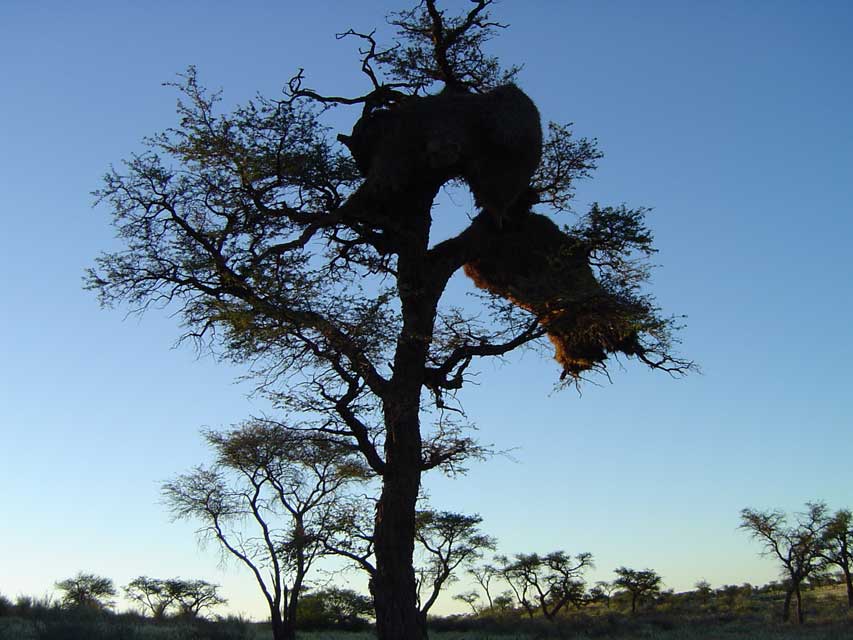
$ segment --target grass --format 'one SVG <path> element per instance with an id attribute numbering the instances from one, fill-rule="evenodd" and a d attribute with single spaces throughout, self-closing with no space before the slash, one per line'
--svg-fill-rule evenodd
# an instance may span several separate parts
<path id="1" fill-rule="evenodd" d="M 546 638 L 565 638 L 565 640 L 849 640 L 853 635 L 853 627 L 843 624 L 807 626 L 801 628 L 791 627 L 778 628 L 742 627 L 735 625 L 710 628 L 678 628 L 670 630 L 658 629 L 651 626 L 639 629 L 630 635 L 571 635 L 538 636 L 527 634 L 505 634 L 474 632 L 430 632 L 430 640 L 542 640 Z M 369 633 L 320 632 L 311 634 L 299 634 L 298 640 L 372 640 L 376 637 Z"/>
<path id="2" fill-rule="evenodd" d="M 853 635 L 853 627 L 848 623 L 817 624 L 800 627 L 788 626 L 768 627 L 733 623 L 705 627 L 696 624 L 666 629 L 654 623 L 640 624 L 631 631 L 619 631 L 613 634 L 563 632 L 555 635 L 535 635 L 524 633 L 496 633 L 472 631 L 447 631 L 430 633 L 431 640 L 543 640 L 547 638 L 563 638 L 567 640 L 849 640 Z M 246 640 L 269 640 L 270 634 L 248 626 L 246 633 L 238 636 L 212 626 L 208 629 L 194 629 L 187 625 L 110 624 L 101 626 L 66 624 L 40 627 L 31 621 L 17 618 L 0 618 L 0 640 L 223 640 L 235 638 Z M 376 637 L 370 632 L 317 631 L 298 634 L 298 640 L 372 640 Z"/>
<path id="3" fill-rule="evenodd" d="M 532 620 L 514 615 L 487 617 L 454 616 L 431 620 L 431 640 L 796 640 L 845 640 L 853 638 L 853 613 L 848 612 L 844 590 L 838 587 L 822 587 L 806 593 L 806 625 L 784 625 L 778 622 L 783 593 L 740 587 L 703 602 L 688 594 L 674 594 L 656 604 L 654 608 L 635 616 L 625 613 L 623 605 L 592 605 L 561 619 L 555 625 L 539 617 Z M 159 623 L 131 614 L 98 614 L 93 612 L 78 614 L 60 609 L 51 603 L 34 601 L 30 607 L 7 607 L 0 611 L 0 640 L 271 640 L 270 626 L 235 619 L 189 622 L 170 620 Z M 374 640 L 373 632 L 314 631 L 298 633 L 298 640 Z"/>

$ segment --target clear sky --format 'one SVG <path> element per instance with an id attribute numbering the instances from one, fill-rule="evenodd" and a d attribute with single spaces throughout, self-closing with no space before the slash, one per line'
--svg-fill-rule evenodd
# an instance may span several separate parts
<path id="1" fill-rule="evenodd" d="M 598 138 L 605 156 L 594 179 L 578 185 L 578 210 L 593 202 L 655 207 L 650 219 L 659 248 L 652 289 L 667 312 L 688 314 L 681 353 L 698 361 L 704 372 L 679 381 L 630 363 L 612 366 L 612 381 L 554 394 L 557 364 L 531 353 L 482 366 L 478 382 L 461 396 L 482 440 L 514 454 L 474 465 L 465 479 L 427 478 L 434 507 L 479 513 L 504 552 L 592 551 L 598 564 L 591 579 L 611 579 L 614 566 L 652 567 L 676 590 L 688 590 L 701 577 L 715 584 L 769 581 L 777 571 L 737 527 L 742 507 L 797 509 L 813 498 L 853 508 L 853 422 L 851 418 L 853 175 L 853 4 L 846 2 L 507 2 L 494 15 L 513 26 L 492 44 L 505 63 L 525 63 L 519 82 L 538 104 L 544 119 L 575 123 L 576 134 Z M 352 42 L 334 40 L 337 31 L 382 27 L 385 14 L 403 2 L 81 2 L 7 0 L 0 4 L 0 273 L 0 593 L 41 595 L 78 570 L 97 572 L 124 584 L 138 575 L 200 577 L 222 584 L 233 611 L 263 617 L 263 604 L 249 577 L 235 565 L 219 566 L 216 551 L 197 547 L 191 524 L 172 524 L 158 496 L 161 482 L 207 459 L 198 428 L 227 426 L 265 408 L 233 379 L 241 372 L 174 343 L 178 320 L 156 311 L 140 320 L 102 309 L 81 287 L 81 274 L 99 252 L 116 247 L 106 209 L 91 209 L 91 195 L 107 167 L 139 149 L 140 138 L 174 124 L 175 92 L 159 85 L 194 63 L 205 85 L 224 88 L 226 104 L 244 102 L 258 91 L 273 96 L 297 68 L 305 66 L 311 86 L 335 94 L 361 94 L 365 88 Z M 442 209 L 438 219 L 448 229 L 462 212 Z M 358 113 L 339 111 L 339 127 L 347 130 Z M 459 609 L 448 597 L 440 611 Z"/>

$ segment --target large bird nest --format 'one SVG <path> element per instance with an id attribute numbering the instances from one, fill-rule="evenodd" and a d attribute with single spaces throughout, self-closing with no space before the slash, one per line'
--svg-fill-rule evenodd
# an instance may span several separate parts
<path id="1" fill-rule="evenodd" d="M 531 213 L 514 219 L 482 254 L 480 258 L 465 265 L 464 270 L 479 288 L 508 300 L 535 315 L 555 346 L 555 358 L 562 368 L 562 378 L 569 376 L 577 378 L 585 371 L 601 367 L 610 353 L 642 356 L 645 351 L 639 340 L 639 334 L 649 314 L 648 307 L 633 299 L 608 290 L 597 280 L 590 265 L 590 247 L 582 241 L 563 231 L 546 216 Z"/>

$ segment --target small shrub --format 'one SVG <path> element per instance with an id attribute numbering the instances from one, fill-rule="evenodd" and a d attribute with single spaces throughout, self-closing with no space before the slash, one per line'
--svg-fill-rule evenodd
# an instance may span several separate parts
<path id="1" fill-rule="evenodd" d="M 0 617 L 4 617 L 11 616 L 13 612 L 13 604 L 11 600 L 2 594 L 0 594 Z"/>

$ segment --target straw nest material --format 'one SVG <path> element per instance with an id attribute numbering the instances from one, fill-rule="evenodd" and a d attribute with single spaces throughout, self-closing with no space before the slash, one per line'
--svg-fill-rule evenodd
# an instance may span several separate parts
<path id="1" fill-rule="evenodd" d="M 583 372 L 602 365 L 609 353 L 620 352 L 627 355 L 641 355 L 643 351 L 637 336 L 637 320 L 645 311 L 637 305 L 605 290 L 596 279 L 589 262 L 589 248 L 563 231 L 546 216 L 531 213 L 514 219 L 482 254 L 480 258 L 465 265 L 463 270 L 479 288 L 504 298 L 536 315 L 555 347 L 555 358 L 563 369 L 561 379 L 570 376 L 576 379 Z"/>

